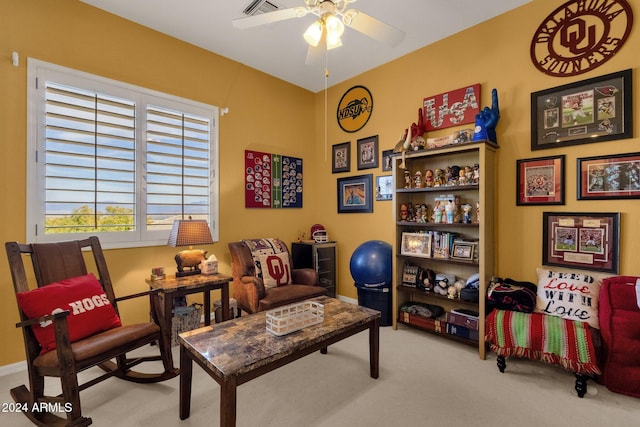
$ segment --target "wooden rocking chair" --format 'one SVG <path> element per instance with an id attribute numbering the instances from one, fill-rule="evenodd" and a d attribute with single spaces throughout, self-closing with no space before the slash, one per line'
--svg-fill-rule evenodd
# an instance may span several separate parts
<path id="1" fill-rule="evenodd" d="M 30 255 L 38 289 L 62 280 L 89 274 L 82 250 L 90 247 L 95 262 L 96 276 L 105 293 L 98 292 L 113 306 L 119 323 L 117 302 L 138 297 L 150 298 L 152 322 L 118 326 L 74 341 L 70 336 L 67 317 L 71 314 L 69 310 L 30 319 L 19 305 L 21 321 L 16 326 L 22 328 L 29 376 L 29 389 L 24 384 L 12 389 L 11 394 L 15 402 L 29 409 L 25 414 L 34 424 L 48 426 L 86 426 L 92 423 L 91 417 L 82 417 L 79 392 L 113 376 L 139 383 L 149 383 L 162 381 L 175 377 L 178 373 L 167 356 L 171 350 L 170 343 L 163 339 L 158 322 L 159 297 L 156 292 L 150 291 L 119 298 L 115 297 L 107 266 L 98 238 L 94 236 L 87 239 L 57 243 L 35 244 L 20 244 L 12 241 L 5 244 L 17 299 L 19 294 L 30 290 L 23 260 L 24 253 Z M 45 353 L 31 326 L 53 321 L 55 336 L 55 348 Z M 162 360 L 165 372 L 154 374 L 143 374 L 131 370 L 135 365 L 152 360 Z M 154 342 L 158 344 L 161 355 L 129 358 L 126 353 Z M 45 396 L 45 377 L 59 377 L 63 394 L 56 396 Z M 98 365 L 105 373 L 82 384 L 78 382 L 77 373 Z M 50 408 L 63 408 L 60 412 L 49 411 Z M 62 412 L 66 412 L 66 419 L 61 417 Z"/>

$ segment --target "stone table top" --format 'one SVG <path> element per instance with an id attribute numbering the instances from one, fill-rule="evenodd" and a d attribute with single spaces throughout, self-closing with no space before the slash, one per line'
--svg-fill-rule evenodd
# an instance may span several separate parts
<path id="1" fill-rule="evenodd" d="M 232 280 L 232 277 L 221 273 L 215 273 L 217 274 L 207 275 L 201 274 L 176 278 L 175 276 L 168 276 L 164 279 L 159 279 L 153 280 L 147 279 L 145 280 L 151 289 L 161 288 L 165 293 L 170 293 L 177 290 L 202 287 L 202 285 L 209 284 L 219 285 Z"/>
<path id="2" fill-rule="evenodd" d="M 313 345 L 339 334 L 345 330 L 365 324 L 381 316 L 379 311 L 324 296 L 311 299 L 324 305 L 324 321 L 283 336 L 274 335 L 266 330 L 266 311 L 230 320 L 222 323 L 185 332 L 179 335 L 179 341 L 197 358 L 207 366 L 212 374 L 220 378 L 246 373 L 277 360 L 284 358 L 297 351 Z"/>

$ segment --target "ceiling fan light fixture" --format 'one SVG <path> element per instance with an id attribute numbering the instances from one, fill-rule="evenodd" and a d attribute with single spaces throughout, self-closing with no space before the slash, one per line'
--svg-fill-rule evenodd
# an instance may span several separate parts
<path id="1" fill-rule="evenodd" d="M 325 25 L 327 33 L 339 38 L 344 32 L 344 25 L 340 19 L 334 15 L 329 15 L 324 18 Z"/>
<path id="2" fill-rule="evenodd" d="M 327 50 L 329 50 L 342 46 L 341 36 L 337 35 L 327 32 L 326 38 L 326 42 Z"/>
<path id="3" fill-rule="evenodd" d="M 321 20 L 318 20 L 311 24 L 308 28 L 303 35 L 303 37 L 308 44 L 314 47 L 318 45 L 321 38 L 322 37 L 323 27 Z"/>

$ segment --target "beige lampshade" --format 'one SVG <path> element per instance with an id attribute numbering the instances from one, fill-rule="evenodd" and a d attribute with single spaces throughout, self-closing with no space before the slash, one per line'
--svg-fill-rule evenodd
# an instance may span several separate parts
<path id="1" fill-rule="evenodd" d="M 206 220 L 175 220 L 167 244 L 172 247 L 197 245 L 206 244 L 212 244 L 213 242 L 208 224 Z"/>

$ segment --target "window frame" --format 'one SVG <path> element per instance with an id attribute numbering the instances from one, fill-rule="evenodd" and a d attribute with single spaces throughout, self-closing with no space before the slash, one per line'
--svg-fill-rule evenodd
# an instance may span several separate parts
<path id="1" fill-rule="evenodd" d="M 146 202 L 146 114 L 147 106 L 160 107 L 208 118 L 210 122 L 209 216 L 208 221 L 214 243 L 219 240 L 219 137 L 218 120 L 219 108 L 215 106 L 80 71 L 28 57 L 27 66 L 28 89 L 27 98 L 27 124 L 26 237 L 29 242 L 38 243 L 80 239 L 93 235 L 99 236 L 103 247 L 107 249 L 166 245 L 170 229 L 162 230 L 146 230 L 147 207 Z M 44 81 L 49 81 L 74 87 L 86 89 L 132 100 L 136 103 L 135 158 L 136 165 L 135 180 L 135 230 L 123 232 L 57 233 L 44 234 L 45 214 L 45 164 L 38 160 L 45 158 L 45 92 Z"/>

